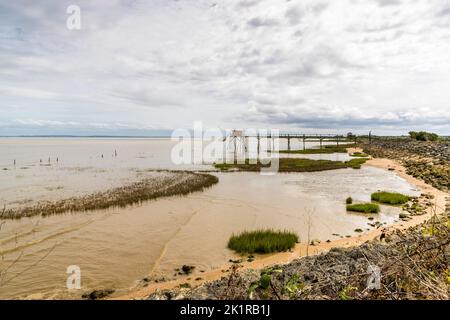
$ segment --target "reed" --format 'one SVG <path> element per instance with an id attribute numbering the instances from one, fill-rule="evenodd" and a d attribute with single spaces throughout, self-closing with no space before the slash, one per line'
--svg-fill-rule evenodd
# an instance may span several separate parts
<path id="1" fill-rule="evenodd" d="M 359 212 L 366 213 L 377 213 L 381 210 L 380 209 L 378 204 L 369 203 L 365 203 L 363 204 L 348 204 L 346 207 L 347 211 Z"/>
<path id="2" fill-rule="evenodd" d="M 157 178 L 147 178 L 129 185 L 80 197 L 74 197 L 51 202 L 52 201 L 39 202 L 34 205 L 23 207 L 5 209 L 0 215 L 0 219 L 15 219 L 39 215 L 46 216 L 68 212 L 98 210 L 113 207 L 124 207 L 142 202 L 159 198 L 177 195 L 184 195 L 210 187 L 218 182 L 218 178 L 213 175 L 196 173 L 180 172 L 171 172 L 170 174 Z"/>
<path id="3" fill-rule="evenodd" d="M 288 231 L 277 231 L 270 229 L 263 229 L 265 230 L 245 231 L 237 235 L 233 234 L 229 240 L 227 247 L 239 253 L 269 253 L 286 251 L 294 247 L 298 240 L 298 235 Z"/>
<path id="4" fill-rule="evenodd" d="M 398 193 L 394 193 L 382 191 L 383 192 L 378 192 L 372 193 L 371 198 L 374 201 L 386 204 L 395 205 L 399 205 L 407 203 L 410 199 L 410 197 L 409 196 Z"/>

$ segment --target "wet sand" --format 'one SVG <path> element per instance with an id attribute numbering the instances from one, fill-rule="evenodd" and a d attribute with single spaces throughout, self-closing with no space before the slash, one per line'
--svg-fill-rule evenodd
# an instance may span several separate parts
<path id="1" fill-rule="evenodd" d="M 379 237 L 384 229 L 388 232 L 395 230 L 403 230 L 421 223 L 427 220 L 436 213 L 438 214 L 444 212 L 447 194 L 417 179 L 406 174 L 403 166 L 394 160 L 386 159 L 372 159 L 365 163 L 370 166 L 386 170 L 394 171 L 400 177 L 419 188 L 421 192 L 433 195 L 434 199 L 435 207 L 428 208 L 424 214 L 419 216 L 412 216 L 412 219 L 406 222 L 402 221 L 391 225 L 373 230 L 364 234 L 348 238 L 338 239 L 328 242 L 323 241 L 314 245 L 308 245 L 304 243 L 298 243 L 292 251 L 268 255 L 258 256 L 254 262 L 243 262 L 240 270 L 254 269 L 258 270 L 271 265 L 278 264 L 284 264 L 301 257 L 326 252 L 335 247 L 351 247 L 359 245 L 365 242 Z M 183 283 L 188 283 L 193 287 L 200 285 L 205 282 L 219 279 L 227 274 L 231 264 L 225 264 L 221 268 L 205 273 L 201 275 L 201 280 L 191 280 L 197 276 L 186 276 L 176 280 L 159 283 L 151 283 L 147 287 L 111 299 L 144 299 L 152 293 L 158 290 L 165 290 L 174 288 Z M 348 149 L 350 153 L 363 150 L 357 148 Z"/>

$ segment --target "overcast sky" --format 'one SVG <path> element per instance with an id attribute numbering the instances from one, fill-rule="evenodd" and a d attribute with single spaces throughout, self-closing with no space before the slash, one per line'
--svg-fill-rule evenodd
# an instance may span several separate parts
<path id="1" fill-rule="evenodd" d="M 194 120 L 202 120 L 205 127 L 238 128 L 274 128 L 322 132 L 365 132 L 371 130 L 379 134 L 403 134 L 411 130 L 428 130 L 450 135 L 450 0 L 335 0 L 331 1 L 283 0 L 146 0 L 124 0 L 66 1 L 60 0 L 20 1 L 0 0 L 0 135 L 35 134 L 155 134 L 182 127 L 191 128 Z M 66 28 L 67 8 L 71 3 L 81 7 L 81 30 L 70 30 Z"/>

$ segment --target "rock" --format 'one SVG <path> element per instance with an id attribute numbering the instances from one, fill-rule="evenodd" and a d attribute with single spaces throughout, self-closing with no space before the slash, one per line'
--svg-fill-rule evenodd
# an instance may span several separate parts
<path id="1" fill-rule="evenodd" d="M 185 265 L 183 265 L 181 269 L 184 274 L 188 274 L 192 273 L 193 269 L 195 269 L 195 266 Z"/>
<path id="2" fill-rule="evenodd" d="M 101 299 L 105 297 L 110 295 L 110 294 L 114 293 L 115 290 L 111 289 L 104 289 L 100 290 L 93 290 L 92 292 L 83 294 L 82 297 L 83 299 L 94 300 Z"/>
<path id="3" fill-rule="evenodd" d="M 233 260 L 234 259 L 229 259 L 229 262 L 234 264 L 238 264 L 243 262 L 243 259 L 239 259 Z"/>

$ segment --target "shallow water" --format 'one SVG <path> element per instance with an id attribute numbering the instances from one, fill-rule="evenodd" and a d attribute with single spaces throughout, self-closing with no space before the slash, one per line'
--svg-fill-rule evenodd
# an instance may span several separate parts
<path id="1" fill-rule="evenodd" d="M 279 174 L 267 177 L 256 173 L 219 173 L 219 183 L 204 192 L 152 201 L 123 209 L 112 209 L 96 212 L 68 214 L 43 218 L 37 217 L 5 222 L 0 232 L 1 270 L 13 264 L 1 281 L 0 298 L 79 298 L 82 292 L 97 288 L 112 288 L 124 290 L 134 286 L 137 280 L 149 275 L 174 276 L 174 269 L 184 264 L 196 265 L 196 272 L 219 268 L 235 255 L 225 247 L 231 233 L 243 230 L 267 227 L 292 230 L 298 233 L 302 241 L 306 240 L 309 223 L 311 239 L 332 240 L 340 236 L 355 235 L 355 228 L 366 229 L 368 220 L 365 215 L 346 213 L 344 200 L 351 195 L 355 201 L 369 201 L 371 193 L 379 189 L 396 191 L 413 195 L 419 194 L 415 188 L 392 172 L 365 166 L 361 170 L 347 169 L 308 173 Z M 0 172 L 0 189 L 3 201 L 10 201 L 21 190 L 35 190 L 41 198 L 56 191 L 48 191 L 45 187 L 62 184 L 61 195 L 75 191 L 84 192 L 103 187 L 108 183 L 115 184 L 134 179 L 136 168 L 162 167 L 173 142 L 167 140 L 139 141 L 131 140 L 129 147 L 126 140 L 99 142 L 102 147 L 96 147 L 96 142 L 89 140 L 85 151 L 81 152 L 83 141 L 78 138 L 75 143 L 79 160 L 52 166 L 51 168 L 38 165 L 18 179 L 20 183 L 13 184 L 14 176 L 7 182 L 2 179 L 15 169 Z M 80 154 L 98 153 L 103 148 L 113 148 L 129 148 L 118 164 L 110 159 L 108 166 L 99 158 L 83 158 Z M 67 276 L 66 270 L 69 265 L 78 265 L 81 269 L 82 290 L 69 291 L 65 288 Z M 148 144 L 155 155 L 151 159 L 161 159 L 150 165 L 141 165 L 134 152 L 141 152 L 141 143 Z M 377 221 L 390 224 L 398 217 L 399 208 L 382 206 L 381 213 L 375 216 Z M 21 155 L 32 163 L 29 147 L 38 141 L 26 141 L 27 151 L 14 147 L 8 157 L 0 156 L 0 160 Z M 320 159 L 346 160 L 344 155 L 320 155 Z M 56 143 L 69 153 L 71 142 L 61 140 Z M 77 166 L 90 168 L 83 171 L 66 170 Z M 53 140 L 49 145 L 61 154 L 57 148 Z M 48 146 L 32 147 L 41 151 Z M 0 146 L 2 151 L 5 144 L 2 139 Z M 86 186 L 96 181 L 96 187 Z"/>

